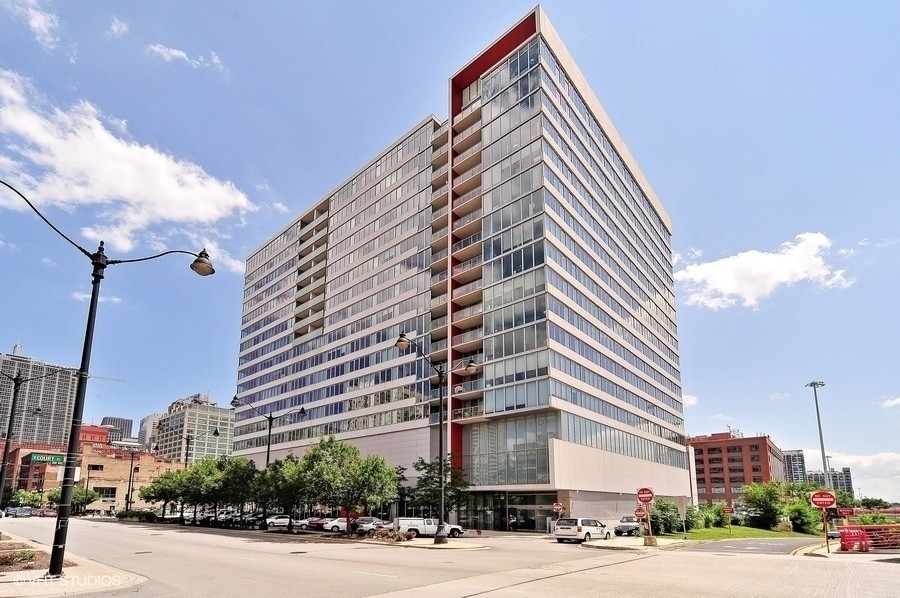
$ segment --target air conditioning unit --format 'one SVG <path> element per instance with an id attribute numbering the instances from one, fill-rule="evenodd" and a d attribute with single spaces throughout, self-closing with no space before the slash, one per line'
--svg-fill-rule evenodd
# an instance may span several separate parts
<path id="1" fill-rule="evenodd" d="M 464 386 L 460 385 L 459 385 L 455 387 L 454 392 L 458 394 L 461 393 L 465 392 L 465 390 Z"/>

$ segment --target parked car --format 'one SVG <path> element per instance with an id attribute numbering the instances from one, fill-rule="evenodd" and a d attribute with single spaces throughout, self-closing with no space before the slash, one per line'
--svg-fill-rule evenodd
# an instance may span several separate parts
<path id="1" fill-rule="evenodd" d="M 319 530 L 324 529 L 324 525 L 328 522 L 334 518 L 312 517 L 307 519 L 308 527 L 307 529 L 315 530 Z"/>
<path id="2" fill-rule="evenodd" d="M 366 534 L 370 532 L 374 532 L 379 526 L 389 525 L 389 523 L 378 518 L 374 517 L 361 517 L 354 519 L 351 523 L 351 527 L 354 527 L 357 533 L 362 534 Z"/>
<path id="3" fill-rule="evenodd" d="M 629 535 L 639 535 L 641 523 L 636 516 L 623 516 L 615 528 L 614 532 L 616 536 Z"/>
<path id="4" fill-rule="evenodd" d="M 269 527 L 286 527 L 293 521 L 289 515 L 285 515 L 280 515 L 269 516 L 266 520 L 266 522 Z M 296 522 L 294 520 L 293 525 L 296 526 Z"/>
<path id="5" fill-rule="evenodd" d="M 40 517 L 57 517 L 58 513 L 56 509 L 50 508 L 46 508 L 39 510 L 38 515 Z"/>
<path id="6" fill-rule="evenodd" d="M 437 532 L 439 520 L 430 518 L 405 518 L 401 517 L 396 520 L 393 528 L 397 531 L 407 534 L 413 537 L 420 536 L 434 536 Z M 452 538 L 458 537 L 464 533 L 462 526 L 443 523 L 444 529 L 447 535 Z"/>
<path id="7" fill-rule="evenodd" d="M 347 517 L 339 517 L 339 518 L 335 518 L 328 521 L 323 524 L 323 529 L 327 531 L 336 532 L 347 532 Z"/>
<path id="8" fill-rule="evenodd" d="M 561 518 L 556 521 L 554 535 L 559 543 L 572 541 L 579 542 L 585 542 L 594 539 L 610 539 L 610 533 L 605 524 L 597 519 L 593 518 L 582 518 Z"/>

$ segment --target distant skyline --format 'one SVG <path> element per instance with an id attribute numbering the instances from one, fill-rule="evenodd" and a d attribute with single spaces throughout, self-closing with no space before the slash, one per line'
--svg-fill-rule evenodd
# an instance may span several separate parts
<path id="1" fill-rule="evenodd" d="M 447 78 L 536 5 L 534 0 L 363 3 L 350 1 L 245 3 L 232 0 L 140 3 L 93 1 L 0 0 L 0 177 L 24 193 L 54 225 L 89 252 L 103 239 L 110 259 L 133 259 L 172 249 L 209 252 L 217 274 L 199 279 L 184 255 L 109 267 L 102 287 L 84 421 L 99 422 L 105 414 L 138 420 L 179 398 L 206 391 L 221 406 L 236 393 L 245 257 L 426 115 L 446 119 Z M 747 434 L 768 434 L 782 450 L 803 449 L 808 463 L 821 463 L 811 379 L 826 382 L 819 395 L 825 449 L 835 465 L 849 466 L 863 494 L 900 502 L 900 385 L 895 378 L 900 320 L 894 314 L 900 256 L 900 168 L 900 81 L 897 77 L 899 4 L 875 1 L 861 11 L 836 0 L 807 4 L 552 0 L 541 4 L 672 218 L 675 273 L 686 433 L 693 436 L 739 428 Z M 90 289 L 90 261 L 41 222 L 18 197 L 2 187 L 0 194 L 0 265 L 11 292 L 0 294 L 0 352 L 22 343 L 25 354 L 42 361 L 78 367 Z"/>

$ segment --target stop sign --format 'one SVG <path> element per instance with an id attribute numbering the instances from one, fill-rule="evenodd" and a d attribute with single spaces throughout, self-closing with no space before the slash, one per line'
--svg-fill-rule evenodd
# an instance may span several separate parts
<path id="1" fill-rule="evenodd" d="M 636 517 L 640 519 L 645 517 L 646 515 L 646 511 L 643 507 L 639 507 L 635 509 L 634 514 Z"/>
<path id="2" fill-rule="evenodd" d="M 648 488 L 641 488 L 637 490 L 637 497 L 639 502 L 647 504 L 653 501 L 654 495 L 652 489 Z"/>
<path id="3" fill-rule="evenodd" d="M 560 503 L 557 502 L 553 504 L 553 508 L 554 512 L 558 513 L 562 511 L 564 506 Z"/>
<path id="4" fill-rule="evenodd" d="M 810 500 L 813 506 L 820 508 L 830 508 L 836 505 L 835 495 L 831 492 L 827 491 L 818 491 L 812 493 L 810 496 Z"/>

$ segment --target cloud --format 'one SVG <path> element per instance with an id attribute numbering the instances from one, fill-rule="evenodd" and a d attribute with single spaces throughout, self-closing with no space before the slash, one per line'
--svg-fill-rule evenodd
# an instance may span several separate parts
<path id="1" fill-rule="evenodd" d="M 279 202 L 274 202 L 276 203 L 271 204 L 273 208 L 274 209 L 279 212 L 283 213 L 287 213 L 290 211 L 288 207 L 283 203 Z"/>
<path id="2" fill-rule="evenodd" d="M 122 297 L 112 296 L 107 294 L 98 297 L 98 301 L 107 303 L 118 304 L 122 302 Z M 79 301 L 86 301 L 90 299 L 90 293 L 76 291 L 71 294 L 71 297 Z"/>
<path id="3" fill-rule="evenodd" d="M 210 68 L 222 73 L 227 74 L 227 70 L 220 58 L 215 52 L 211 52 L 208 59 L 202 56 L 195 58 L 190 58 L 188 54 L 182 50 L 168 47 L 158 43 L 147 46 L 147 52 L 161 58 L 166 62 L 181 61 L 186 63 L 194 69 L 206 68 Z"/>
<path id="4" fill-rule="evenodd" d="M 863 496 L 883 499 L 889 502 L 897 501 L 900 496 L 900 453 L 894 452 L 886 452 L 867 455 L 848 454 L 831 451 L 827 451 L 832 469 L 839 471 L 844 467 L 850 467 L 854 487 L 854 492 L 859 499 L 860 490 Z M 820 449 L 803 449 L 807 471 L 822 471 L 822 459 Z"/>
<path id="5" fill-rule="evenodd" d="M 199 166 L 150 146 L 119 137 L 105 125 L 107 121 L 95 106 L 82 99 L 69 109 L 45 105 L 29 82 L 13 71 L 0 70 L 0 177 L 14 185 L 37 206 L 53 206 L 71 211 L 83 206 L 93 206 L 96 222 L 82 228 L 81 235 L 93 243 L 103 240 L 115 251 L 130 251 L 135 247 L 139 235 L 146 234 L 151 227 L 176 224 L 198 237 L 211 235 L 210 227 L 220 220 L 236 216 L 240 218 L 257 209 L 233 183 L 216 179 Z M 7 193 L 0 193 L 0 206 L 27 209 L 23 202 Z"/>
<path id="6" fill-rule="evenodd" d="M 58 264 L 50 258 L 46 257 L 45 257 L 41 259 L 41 262 L 45 265 L 49 267 L 54 267 Z"/>
<path id="7" fill-rule="evenodd" d="M 893 399 L 886 400 L 880 405 L 884 408 L 900 407 L 900 398 L 895 398 Z"/>
<path id="8" fill-rule="evenodd" d="M 771 394 L 770 396 L 770 400 L 780 401 L 788 399 L 790 397 L 790 393 L 776 392 Z"/>
<path id="9" fill-rule="evenodd" d="M 694 407 L 699 403 L 699 399 L 695 396 L 691 395 L 683 395 L 682 400 L 684 408 Z"/>
<path id="10" fill-rule="evenodd" d="M 110 38 L 119 38 L 128 32 L 128 25 L 124 22 L 117 18 L 114 15 L 109 28 L 106 33 L 106 36 Z"/>
<path id="11" fill-rule="evenodd" d="M 34 35 L 37 42 L 48 50 L 54 50 L 59 42 L 59 38 L 56 32 L 59 26 L 59 19 L 54 13 L 44 10 L 42 0 L 9 0 L 0 3 L 0 7 L 5 7 L 16 17 L 25 22 Z"/>
<path id="12" fill-rule="evenodd" d="M 803 281 L 809 281 L 824 289 L 847 288 L 856 281 L 845 277 L 845 270 L 835 270 L 825 262 L 824 257 L 832 243 L 826 236 L 820 233 L 801 233 L 791 242 L 784 242 L 777 252 L 764 252 L 752 250 L 711 262 L 688 265 L 673 275 L 682 288 L 684 300 L 688 305 L 696 305 L 716 310 L 732 307 L 738 302 L 745 307 L 756 309 L 760 301 L 768 297 L 780 287 Z"/>

